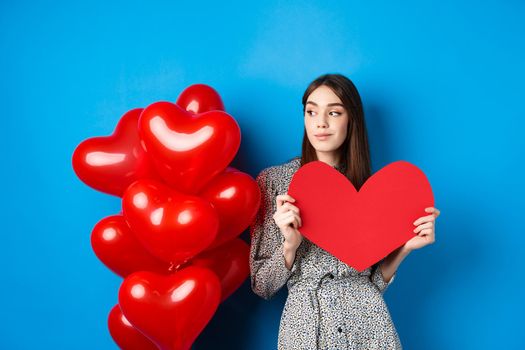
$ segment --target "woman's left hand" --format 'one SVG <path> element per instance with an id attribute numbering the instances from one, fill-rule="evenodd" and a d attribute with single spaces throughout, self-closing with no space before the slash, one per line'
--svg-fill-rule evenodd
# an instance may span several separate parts
<path id="1" fill-rule="evenodd" d="M 422 248 L 427 245 L 431 244 L 435 242 L 435 219 L 440 215 L 440 211 L 436 208 L 432 207 L 425 208 L 425 212 L 431 213 L 431 215 L 423 216 L 414 221 L 414 225 L 418 226 L 414 230 L 413 232 L 419 234 L 406 242 L 403 248 L 409 251 Z"/>

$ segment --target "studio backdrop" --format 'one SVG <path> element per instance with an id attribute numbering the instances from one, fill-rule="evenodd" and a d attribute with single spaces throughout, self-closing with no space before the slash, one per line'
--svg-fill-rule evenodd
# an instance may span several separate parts
<path id="1" fill-rule="evenodd" d="M 265 1 L 259 2 L 105 1 L 21 1 L 4 1 L 0 6 L 0 99 L 2 103 L 0 147 L 1 226 L 0 349 L 117 349 L 107 327 L 108 314 L 116 302 L 122 280 L 96 258 L 90 243 L 91 230 L 101 218 L 121 212 L 121 199 L 92 189 L 77 178 L 70 161 L 77 145 L 89 137 L 110 135 L 124 112 L 160 101 L 174 101 L 187 86 L 199 83 L 210 85 L 221 95 L 226 112 L 236 119 L 241 131 L 240 147 L 231 165 L 255 178 L 261 170 L 300 155 L 303 134 L 302 95 L 308 83 L 323 73 L 341 73 L 352 79 L 361 94 L 370 141 L 373 171 L 399 159 L 418 165 L 428 177 L 441 213 L 436 226 L 436 243 L 409 255 L 398 269 L 396 278 L 384 296 L 405 349 L 524 349 L 523 324 L 525 275 L 523 213 L 525 87 L 524 4 L 519 1 Z M 249 277 L 219 308 L 193 345 L 193 349 L 276 349 L 279 320 L 287 293 L 285 286 L 272 300 L 263 300 L 251 291 Z M 248 230 L 239 236 L 249 244 Z"/>

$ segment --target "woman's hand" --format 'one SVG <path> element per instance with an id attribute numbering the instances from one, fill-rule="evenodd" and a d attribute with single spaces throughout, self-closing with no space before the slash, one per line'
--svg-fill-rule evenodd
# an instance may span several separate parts
<path id="1" fill-rule="evenodd" d="M 418 226 L 414 229 L 414 233 L 418 233 L 418 235 L 407 241 L 403 247 L 405 250 L 410 251 L 421 248 L 427 245 L 435 242 L 435 219 L 440 215 L 440 211 L 436 208 L 432 207 L 429 207 L 424 210 L 432 214 L 430 215 L 421 217 L 414 221 L 414 225 Z"/>
<path id="2" fill-rule="evenodd" d="M 295 202 L 295 199 L 287 194 L 276 196 L 277 209 L 273 216 L 273 218 L 278 227 L 285 238 L 285 244 L 292 249 L 297 249 L 301 243 L 303 238 L 301 234 L 297 229 L 302 226 L 302 221 L 300 217 L 299 209 L 294 205 L 289 202 Z"/>

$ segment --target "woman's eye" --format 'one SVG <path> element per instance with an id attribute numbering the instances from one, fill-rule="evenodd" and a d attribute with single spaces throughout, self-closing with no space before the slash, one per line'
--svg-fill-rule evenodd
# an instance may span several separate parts
<path id="1" fill-rule="evenodd" d="M 309 110 L 307 111 L 306 112 L 307 115 L 311 115 L 316 112 Z M 335 111 L 331 111 L 333 112 L 330 112 L 330 114 L 335 113 L 335 115 L 341 115 L 341 113 Z"/>

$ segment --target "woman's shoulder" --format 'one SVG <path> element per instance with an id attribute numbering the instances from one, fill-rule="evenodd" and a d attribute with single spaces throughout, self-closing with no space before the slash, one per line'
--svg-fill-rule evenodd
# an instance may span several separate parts
<path id="1" fill-rule="evenodd" d="M 273 184 L 278 188 L 284 186 L 287 188 L 292 176 L 295 172 L 300 167 L 301 157 L 296 156 L 290 159 L 283 163 L 267 167 L 262 170 L 256 177 L 260 180 L 265 180 Z"/>
<path id="2" fill-rule="evenodd" d="M 280 164 L 274 165 L 264 168 L 260 171 L 258 176 L 261 175 L 271 176 L 274 175 L 278 175 L 284 172 L 290 171 L 291 169 L 296 170 L 300 166 L 300 162 L 301 158 L 297 156 L 290 159 L 285 162 Z"/>

